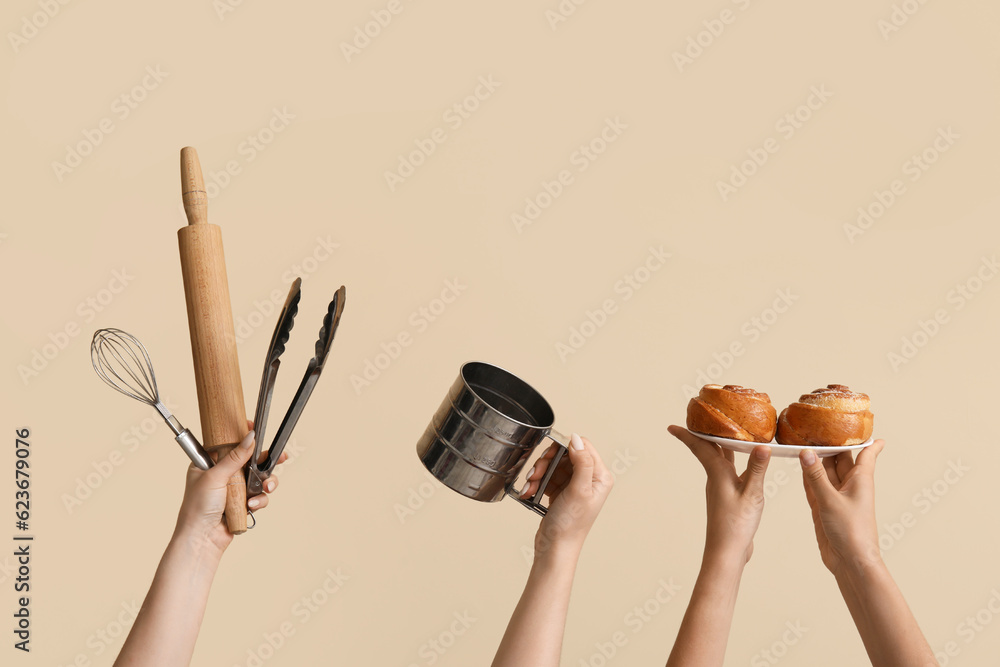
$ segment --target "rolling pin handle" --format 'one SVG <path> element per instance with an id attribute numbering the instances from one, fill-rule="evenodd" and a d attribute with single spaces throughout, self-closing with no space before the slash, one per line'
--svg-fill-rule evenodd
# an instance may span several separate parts
<path id="1" fill-rule="evenodd" d="M 181 164 L 182 198 L 184 209 L 189 224 L 204 224 L 208 222 L 207 209 L 207 203 L 208 199 L 197 151 L 192 147 L 184 147 L 181 151 Z"/>

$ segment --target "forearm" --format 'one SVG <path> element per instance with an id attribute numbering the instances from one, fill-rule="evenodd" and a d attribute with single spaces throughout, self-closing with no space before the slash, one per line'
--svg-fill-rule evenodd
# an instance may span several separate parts
<path id="1" fill-rule="evenodd" d="M 714 552 L 708 548 L 674 645 L 667 663 L 667 667 L 683 667 L 692 666 L 703 667 L 722 666 L 745 561 L 744 551 Z"/>
<path id="2" fill-rule="evenodd" d="M 126 641 L 115 663 L 116 667 L 179 667 L 189 665 L 206 606 L 211 585 L 222 553 L 202 539 L 177 530 L 174 534 L 161 559 L 149 591 Z"/>
<path id="3" fill-rule="evenodd" d="M 856 559 L 844 566 L 836 575 L 837 582 L 867 651 L 873 667 L 913 667 L 938 666 L 937 662 L 911 611 L 883 561 L 879 559 Z"/>
<path id="4" fill-rule="evenodd" d="M 493 667 L 520 667 L 527 664 L 536 667 L 559 667 L 561 650 L 571 590 L 580 549 L 576 546 L 554 545 L 544 551 L 537 552 L 523 593 L 508 625 L 493 663 Z"/>

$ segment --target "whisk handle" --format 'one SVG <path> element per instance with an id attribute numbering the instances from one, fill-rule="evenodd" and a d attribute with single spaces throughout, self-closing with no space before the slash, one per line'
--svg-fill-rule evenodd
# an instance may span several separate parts
<path id="1" fill-rule="evenodd" d="M 188 428 L 183 426 L 177 418 L 173 416 L 160 400 L 154 406 L 174 433 L 176 441 L 198 469 L 207 470 L 215 464 L 201 444 Z"/>
<path id="2" fill-rule="evenodd" d="M 191 460 L 195 466 L 202 470 L 209 470 L 214 464 L 211 458 L 194 435 L 186 427 L 181 433 L 176 436 L 176 441 Z"/>

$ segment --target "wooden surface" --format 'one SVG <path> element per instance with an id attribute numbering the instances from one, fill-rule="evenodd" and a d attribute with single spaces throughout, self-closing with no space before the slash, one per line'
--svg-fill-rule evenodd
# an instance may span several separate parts
<path id="1" fill-rule="evenodd" d="M 207 211 L 207 194 L 205 190 L 202 172 L 197 152 L 193 147 L 186 147 L 181 149 L 181 166 L 182 200 L 189 225 L 202 224 L 208 224 Z"/>
<path id="2" fill-rule="evenodd" d="M 202 441 L 206 449 L 218 459 L 226 455 L 248 432 L 231 305 L 223 249 L 221 228 L 207 222 L 207 198 L 197 154 L 193 148 L 183 148 L 181 153 L 182 197 L 189 224 L 177 231 L 202 429 Z M 230 531 L 236 535 L 246 531 L 247 521 L 245 480 L 241 471 L 231 477 L 228 484 L 225 516 Z"/>

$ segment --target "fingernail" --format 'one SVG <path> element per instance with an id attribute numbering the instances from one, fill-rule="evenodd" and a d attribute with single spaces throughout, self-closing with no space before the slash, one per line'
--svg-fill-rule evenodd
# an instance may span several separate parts
<path id="1" fill-rule="evenodd" d="M 534 474 L 535 470 L 535 466 L 532 466 L 529 470 L 526 476 L 526 479 L 530 479 L 533 474 Z"/>
<path id="2" fill-rule="evenodd" d="M 816 460 L 816 456 L 814 452 L 809 449 L 805 449 L 802 454 L 802 461 L 805 466 L 809 467 L 815 464 Z"/>
<path id="3" fill-rule="evenodd" d="M 250 430 L 244 438 L 240 444 L 241 448 L 245 449 L 249 449 L 253 444 L 255 434 L 254 430 Z"/>
<path id="4" fill-rule="evenodd" d="M 519 493 L 519 495 L 524 495 L 530 486 L 531 482 L 526 482 L 521 489 Z"/>
<path id="5" fill-rule="evenodd" d="M 584 449 L 584 445 L 581 438 L 577 433 L 573 433 L 571 437 L 571 445 L 573 449 L 579 451 Z"/>
<path id="6" fill-rule="evenodd" d="M 260 503 L 260 501 L 256 498 L 250 498 L 247 503 L 249 508 L 256 508 Z"/>
<path id="7" fill-rule="evenodd" d="M 269 481 L 265 486 L 265 490 L 269 493 L 273 491 L 275 485 L 273 481 Z"/>

